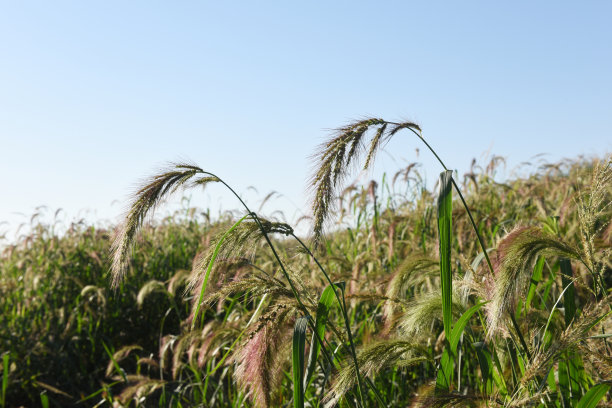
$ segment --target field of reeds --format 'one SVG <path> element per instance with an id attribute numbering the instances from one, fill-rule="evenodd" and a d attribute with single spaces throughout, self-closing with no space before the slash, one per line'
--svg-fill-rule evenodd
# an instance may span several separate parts
<path id="1" fill-rule="evenodd" d="M 315 154 L 310 189 L 312 196 L 312 234 L 303 238 L 290 226 L 252 211 L 219 175 L 192 164 L 174 164 L 149 178 L 133 197 L 123 223 L 112 231 L 76 223 L 59 236 L 52 225 L 34 223 L 29 234 L 4 247 L 0 260 L 0 301 L 1 407 L 29 406 L 284 407 L 589 407 L 612 405 L 612 291 L 612 157 L 568 160 L 538 167 L 528 176 L 499 181 L 495 176 L 504 159 L 496 157 L 463 175 L 450 171 L 427 143 L 416 124 L 366 119 L 339 129 Z M 345 183 L 355 169 L 371 167 L 381 145 L 399 133 L 432 150 L 432 159 L 440 163 L 441 176 L 434 189 L 428 189 L 415 164 L 364 185 Z M 211 183 L 235 193 L 237 210 L 213 221 L 202 209 L 191 208 L 159 221 L 150 221 L 153 212 L 173 192 L 207 187 Z"/>

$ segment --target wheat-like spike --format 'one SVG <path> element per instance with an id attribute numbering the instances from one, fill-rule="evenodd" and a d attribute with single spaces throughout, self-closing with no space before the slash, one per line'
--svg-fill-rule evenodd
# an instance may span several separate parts
<path id="1" fill-rule="evenodd" d="M 269 293 L 273 298 L 284 297 L 288 299 L 293 299 L 293 294 L 291 290 L 287 288 L 281 281 L 266 274 L 255 271 L 248 275 L 227 283 L 221 287 L 209 293 L 203 298 L 203 303 L 212 303 L 216 301 L 223 300 L 233 294 L 248 292 L 250 298 L 256 298 Z"/>
<path id="2" fill-rule="evenodd" d="M 132 351 L 138 350 L 142 350 L 142 347 L 138 345 L 129 345 L 121 348 L 113 353 L 113 358 L 109 362 L 106 369 L 106 377 L 110 377 L 115 369 L 115 364 L 122 361 L 129 356 Z"/>
<path id="3" fill-rule="evenodd" d="M 142 306 L 145 300 L 148 296 L 154 293 L 162 293 L 166 295 L 170 295 L 164 283 L 160 281 L 156 280 L 151 280 L 144 284 L 138 293 L 136 300 L 139 307 L 143 307 Z"/>
<path id="4" fill-rule="evenodd" d="M 542 402 L 545 398 L 549 399 L 552 393 L 547 390 L 542 390 L 530 395 L 521 396 L 521 393 L 515 393 L 511 400 L 507 402 L 504 406 L 510 408 L 516 408 L 533 407 L 542 406 Z"/>
<path id="5" fill-rule="evenodd" d="M 118 396 L 117 399 L 127 406 L 131 405 L 130 402 L 135 399 L 139 399 L 148 396 L 165 385 L 167 381 L 141 376 L 135 376 L 129 379 L 131 384 L 123 390 L 121 392 Z"/>
<path id="6" fill-rule="evenodd" d="M 363 169 L 365 170 L 369 168 L 382 139 L 388 125 L 385 123 L 378 129 L 370 144 L 370 146 L 365 162 Z"/>
<path id="7" fill-rule="evenodd" d="M 391 340 L 384 340 L 369 344 L 360 350 L 358 354 L 358 360 L 361 373 L 363 377 L 371 376 L 376 374 L 385 368 L 397 365 L 404 367 L 413 365 L 430 360 L 426 349 L 422 346 L 415 343 L 400 339 L 393 339 Z M 338 374 L 338 378 L 333 387 L 324 399 L 326 408 L 335 406 L 339 399 L 349 391 L 355 384 L 357 376 L 354 364 L 345 364 L 340 370 Z"/>
<path id="8" fill-rule="evenodd" d="M 498 245 L 496 258 L 494 262 L 495 277 L 490 302 L 486 307 L 488 314 L 489 336 L 493 336 L 497 329 L 502 318 L 510 313 L 520 295 L 524 293 L 531 277 L 533 265 L 538 255 L 564 257 L 572 259 L 580 259 L 581 255 L 579 250 L 573 246 L 563 241 L 558 237 L 544 231 L 538 227 L 518 227 L 509 233 Z"/>
<path id="9" fill-rule="evenodd" d="M 166 195 L 175 191 L 198 173 L 203 173 L 202 169 L 194 165 L 178 163 L 170 165 L 168 169 L 147 179 L 134 195 L 132 202 L 123 222 L 115 233 L 111 247 L 112 261 L 111 271 L 112 275 L 112 285 L 116 287 L 125 274 L 129 255 L 136 235 L 147 217 Z M 214 177 L 204 177 L 195 182 L 201 185 L 214 181 L 219 181 Z"/>
<path id="10" fill-rule="evenodd" d="M 587 265 L 592 272 L 596 269 L 595 248 L 595 236 L 601 231 L 605 229 L 610 222 L 610 216 L 609 211 L 612 201 L 610 198 L 612 182 L 612 156 L 609 156 L 607 159 L 597 162 L 592 170 L 591 180 L 586 190 L 581 192 L 577 199 L 577 209 L 580 231 L 580 237 L 585 255 L 585 260 Z"/>
<path id="11" fill-rule="evenodd" d="M 172 276 L 168 282 L 167 290 L 172 296 L 176 296 L 178 289 L 182 287 L 187 281 L 190 275 L 190 271 L 181 269 Z"/>
<path id="12" fill-rule="evenodd" d="M 472 408 L 485 406 L 490 407 L 496 407 L 502 405 L 483 396 L 471 394 L 466 395 L 439 389 L 435 391 L 435 395 L 418 396 L 413 398 L 411 402 L 410 408 L 463 408 Z"/>
<path id="13" fill-rule="evenodd" d="M 230 344 L 241 334 L 238 326 L 217 320 L 211 320 L 204 328 L 201 332 L 200 340 L 194 344 L 192 362 L 196 364 L 200 368 L 206 365 L 209 359 L 221 355 L 226 351 L 222 344 Z M 193 361 L 196 357 L 197 361 Z"/>
<path id="14" fill-rule="evenodd" d="M 182 369 L 185 364 L 182 358 L 183 356 L 193 343 L 199 339 L 200 333 L 196 331 L 190 331 L 177 338 L 177 339 L 172 350 L 172 375 L 173 379 L 177 379 Z"/>
<path id="15" fill-rule="evenodd" d="M 421 132 L 421 128 L 416 123 L 410 122 L 404 122 L 400 123 L 396 123 L 392 124 L 394 126 L 390 129 L 389 133 L 389 137 L 393 136 L 398 132 L 403 129 L 412 129 L 416 131 Z"/>
<path id="16" fill-rule="evenodd" d="M 93 285 L 86 285 L 81 291 L 80 296 L 89 302 L 93 301 L 95 299 L 99 304 L 102 308 L 105 308 L 107 301 L 103 288 Z"/>

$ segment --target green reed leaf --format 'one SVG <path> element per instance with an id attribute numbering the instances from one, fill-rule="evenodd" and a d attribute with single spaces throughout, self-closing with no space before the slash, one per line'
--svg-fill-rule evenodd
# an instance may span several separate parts
<path id="1" fill-rule="evenodd" d="M 453 327 L 449 341 L 452 353 L 455 354 L 457 353 L 457 348 L 459 341 L 467 323 L 474 313 L 476 313 L 486 302 L 482 302 L 473 306 L 469 309 L 461 316 Z"/>
<path id="2" fill-rule="evenodd" d="M 207 286 L 207 284 L 214 262 L 218 255 L 221 247 L 224 241 L 231 232 L 239 226 L 250 214 L 247 214 L 234 224 L 231 228 L 227 230 L 219 240 L 216 246 L 207 268 L 204 279 L 201 289 L 196 307 L 193 318 L 191 328 L 194 330 L 197 319 L 198 314 L 201 307 L 201 303 Z"/>
<path id="3" fill-rule="evenodd" d="M 293 404 L 294 408 L 304 408 L 304 393 L 303 378 L 305 361 L 304 357 L 306 334 L 308 319 L 307 317 L 302 317 L 296 320 L 293 336 L 292 361 L 293 375 Z"/>
<path id="4" fill-rule="evenodd" d="M 450 339 L 452 327 L 452 281 L 451 258 L 451 251 L 452 237 L 451 233 L 452 223 L 452 171 L 445 171 L 440 174 L 440 190 L 438 198 L 438 221 L 439 241 L 441 284 L 442 298 L 443 320 L 444 329 L 447 339 Z"/>
<path id="5" fill-rule="evenodd" d="M 316 334 L 313 332 L 311 343 L 307 367 L 304 382 L 304 389 L 309 385 L 316 367 L 317 360 L 321 347 L 321 345 L 317 339 L 317 335 L 320 340 L 324 340 L 325 329 L 331 307 L 337 299 L 333 289 L 337 288 L 344 287 L 344 282 L 334 284 L 334 287 L 328 285 L 321 294 L 318 304 L 315 320 L 315 328 Z"/>
<path id="6" fill-rule="evenodd" d="M 607 393 L 611 386 L 610 384 L 598 384 L 590 389 L 580 400 L 576 406 L 576 408 L 592 408 L 596 407 L 598 403 Z"/>

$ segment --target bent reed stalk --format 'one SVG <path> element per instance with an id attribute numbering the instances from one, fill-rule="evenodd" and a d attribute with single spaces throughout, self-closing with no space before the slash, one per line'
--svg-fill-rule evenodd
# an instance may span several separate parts
<path id="1" fill-rule="evenodd" d="M 111 272 L 113 277 L 112 281 L 114 288 L 118 285 L 125 274 L 128 250 L 133 246 L 133 242 L 146 217 L 152 212 L 165 195 L 174 192 L 199 173 L 206 176 L 194 181 L 190 186 L 203 186 L 212 182 L 218 182 L 224 185 L 238 200 L 247 212 L 240 222 L 249 216 L 255 221 L 290 287 L 293 294 L 309 325 L 321 347 L 322 352 L 331 365 L 332 360 L 322 339 L 320 339 L 315 329 L 312 317 L 303 303 L 294 284 L 269 237 L 269 231 L 264 227 L 260 218 L 242 199 L 229 184 L 216 175 L 191 164 L 178 163 L 171 164 L 169 169 L 150 178 L 136 193 L 125 220 L 115 235 L 112 246 L 112 254 L 113 260 Z M 350 352 L 354 362 L 359 384 L 358 392 L 361 405 L 365 407 L 363 386 L 361 378 L 352 334 L 344 300 L 344 290 L 341 297 L 334 291 L 341 309 L 350 346 Z M 335 288 L 329 276 L 309 249 L 293 232 L 292 228 L 287 225 L 287 230 L 281 233 L 293 236 L 315 261 L 330 285 Z M 195 325 L 205 287 L 203 285 L 193 318 Z"/>
<path id="2" fill-rule="evenodd" d="M 231 364 L 237 363 L 234 376 L 242 392 L 236 401 L 251 399 L 258 407 L 281 405 L 272 395 L 282 383 L 282 335 L 295 319 L 293 361 L 293 403 L 300 408 L 309 401 L 307 394 L 320 394 L 311 404 L 322 402 L 331 407 L 338 403 L 366 407 L 370 404 L 400 406 L 406 403 L 394 395 L 404 395 L 391 385 L 413 380 L 424 389 L 413 389 L 412 405 L 518 406 L 538 401 L 548 408 L 559 396 L 562 406 L 575 405 L 604 389 L 586 380 L 585 363 L 612 368 L 607 341 L 607 314 L 591 306 L 590 293 L 598 300 L 606 299 L 606 275 L 612 265 L 605 259 L 612 236 L 606 200 L 610 196 L 609 165 L 596 164 L 597 183 L 576 202 L 583 210 L 565 216 L 564 224 L 552 221 L 545 204 L 527 204 L 519 197 L 538 198 L 529 183 L 518 184 L 524 191 L 507 197 L 514 207 L 487 226 L 489 213 L 506 204 L 474 201 L 472 210 L 445 164 L 423 136 L 418 124 L 369 118 L 339 128 L 333 138 L 320 146 L 310 184 L 313 216 L 313 250 L 287 224 L 269 222 L 251 210 L 230 185 L 216 175 L 191 164 L 176 164 L 147 180 L 137 192 L 112 244 L 112 286 L 119 290 L 125 276 L 131 248 L 143 224 L 165 196 L 182 188 L 221 183 L 236 197 L 247 214 L 214 240 L 193 265 L 189 289 L 194 295 L 188 332 L 159 342 L 172 353 L 172 379 L 182 375 L 181 359 L 186 357 L 192 383 L 203 396 L 210 395 L 209 381 L 221 387 Z M 410 213 L 394 212 L 391 189 L 386 210 L 378 199 L 376 182 L 363 192 L 346 189 L 357 227 L 335 233 L 326 255 L 315 256 L 344 178 L 365 152 L 364 170 L 370 168 L 380 147 L 403 129 L 408 129 L 422 141 L 444 168 L 445 182 L 438 203 L 438 260 L 429 256 L 435 212 L 425 189 L 416 197 Z M 248 279 L 239 270 L 221 269 L 217 260 L 262 238 L 270 249 L 265 266 L 241 261 L 236 268 L 246 268 Z M 475 191 L 465 182 L 465 197 L 494 197 L 495 182 L 471 176 Z M 297 253 L 305 254 L 317 266 L 311 272 L 312 283 L 301 278 L 312 268 L 286 258 L 286 242 L 298 243 Z M 140 307 L 156 292 L 175 300 L 161 279 L 145 285 L 137 297 Z M 603 336 L 592 357 L 577 354 L 577 345 L 596 340 L 591 334 L 596 325 L 601 325 Z M 317 361 L 316 351 L 304 377 L 307 326 L 313 332 L 310 347 L 320 346 L 324 361 Z M 536 219 L 533 209 L 541 211 L 539 225 L 516 226 L 507 234 L 499 226 L 518 221 L 517 213 Z M 123 395 L 134 397 L 138 387 L 166 388 L 159 380 L 142 380 Z M 316 295 L 321 292 L 321 282 L 325 282 L 324 323 L 320 326 Z M 454 219 L 451 190 L 457 191 L 465 212 Z M 324 329 L 332 303 L 331 291 L 341 313 Z M 134 381 L 113 360 L 112 370 L 127 384 Z M 135 349 L 108 349 L 108 354 L 124 358 Z M 193 361 L 196 357 L 207 363 L 204 378 Z M 483 237 L 487 237 L 495 249 L 490 259 Z M 293 238 L 286 241 L 272 241 L 272 233 Z M 207 293 L 209 286 L 227 284 L 216 293 Z M 217 304 L 216 317 L 202 307 Z M 320 377 L 312 381 L 316 363 L 320 363 Z M 426 274 L 413 279 L 411 270 L 424 270 Z M 580 234 L 580 246 L 566 239 Z M 259 377 L 265 381 L 260 386 L 247 383 Z M 441 267 L 439 278 L 430 272 L 433 266 Z M 582 265 L 572 272 L 571 258 Z M 557 280 L 559 267 L 563 278 L 560 291 Z M 160 352 L 160 374 L 164 365 L 164 352 Z M 371 283 L 358 282 L 364 272 Z M 333 380 L 329 392 L 324 394 L 326 383 Z M 472 213 L 480 217 L 481 232 Z M 371 130 L 373 134 L 369 143 L 363 143 Z M 593 323 L 581 326 L 581 317 Z M 384 326 L 377 332 L 379 315 Z M 436 385 L 427 385 L 420 379 L 428 379 Z M 275 277 L 279 267 L 283 280 Z M 208 278 L 221 273 L 211 283 Z M 270 370 L 262 376 L 257 370 Z M 585 269 L 593 278 L 584 277 Z M 248 340 L 239 344 L 244 334 Z"/>

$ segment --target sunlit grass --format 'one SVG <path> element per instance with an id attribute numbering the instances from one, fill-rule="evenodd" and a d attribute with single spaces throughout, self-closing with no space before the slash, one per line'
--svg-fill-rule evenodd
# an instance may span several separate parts
<path id="1" fill-rule="evenodd" d="M 2 405 L 163 406 L 365 406 L 541 406 L 545 407 L 592 406 L 606 397 L 612 376 L 610 300 L 612 228 L 610 224 L 612 192 L 610 159 L 569 161 L 540 168 L 533 176 L 499 183 L 494 176 L 499 159 L 473 171 L 461 182 L 457 174 L 444 171 L 436 191 L 428 191 L 414 166 L 367 185 L 344 189 L 342 183 L 364 152 L 364 167 L 371 167 L 380 144 L 405 131 L 425 143 L 417 124 L 366 119 L 340 129 L 316 154 L 317 165 L 311 183 L 313 195 L 314 240 L 296 236 L 290 225 L 269 221 L 254 212 L 235 194 L 242 211 L 212 222 L 189 213 L 152 224 L 146 221 L 163 197 L 183 187 L 197 188 L 212 182 L 231 189 L 221 178 L 193 165 L 175 165 L 151 177 L 135 195 L 124 222 L 115 232 L 76 224 L 59 237 L 50 225 L 34 224 L 32 232 L 4 250 L 0 265 L 0 334 L 2 361 Z M 335 219 L 338 226 L 326 234 L 323 228 Z"/>

